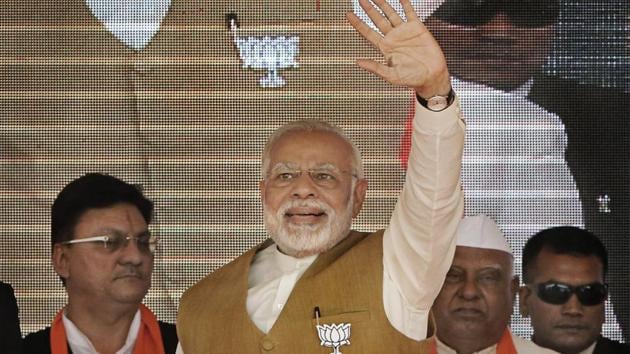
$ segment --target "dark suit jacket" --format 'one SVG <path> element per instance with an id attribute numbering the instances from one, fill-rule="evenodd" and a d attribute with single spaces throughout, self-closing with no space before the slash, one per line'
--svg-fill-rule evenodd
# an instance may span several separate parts
<path id="1" fill-rule="evenodd" d="M 606 246 L 609 256 L 609 273 L 607 279 L 611 286 L 611 297 L 626 340 L 630 340 L 630 276 L 630 265 L 627 254 L 630 244 L 630 152 L 630 97 L 621 90 L 584 85 L 574 81 L 551 76 L 541 75 L 534 80 L 529 99 L 551 112 L 557 114 L 564 124 L 567 138 L 566 160 L 575 180 L 580 196 L 586 228 L 600 237 Z"/>
<path id="2" fill-rule="evenodd" d="M 630 345 L 624 344 L 608 339 L 604 337 L 600 337 L 598 340 L 595 348 L 593 354 L 630 354 Z"/>
<path id="3" fill-rule="evenodd" d="M 0 282 L 0 353 L 15 354 L 22 353 L 22 337 L 19 323 L 18 310 L 16 299 L 14 295 L 12 287 L 8 284 Z"/>
<path id="4" fill-rule="evenodd" d="M 27 335 L 24 339 L 24 354 L 51 354 L 50 337 L 50 326 L 44 329 Z M 178 342 L 175 325 L 159 321 L 158 320 L 164 348 L 166 354 L 175 354 Z M 73 353 L 68 345 L 68 353 L 71 354 Z"/>

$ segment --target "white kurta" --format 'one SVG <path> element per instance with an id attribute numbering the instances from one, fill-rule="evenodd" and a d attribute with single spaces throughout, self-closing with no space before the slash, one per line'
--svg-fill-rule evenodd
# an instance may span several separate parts
<path id="1" fill-rule="evenodd" d="M 64 311 L 62 319 L 66 334 L 66 338 L 72 352 L 80 354 L 99 354 L 88 337 L 66 316 Z M 131 322 L 125 343 L 115 354 L 132 354 L 141 324 L 141 315 L 140 310 L 138 310 Z"/>

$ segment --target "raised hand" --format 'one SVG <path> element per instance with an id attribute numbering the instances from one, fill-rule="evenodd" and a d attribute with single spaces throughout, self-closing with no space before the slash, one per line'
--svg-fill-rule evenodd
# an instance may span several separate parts
<path id="1" fill-rule="evenodd" d="M 450 79 L 445 58 L 439 45 L 417 16 L 415 11 L 409 0 L 399 0 L 404 10 L 407 21 L 403 20 L 393 8 L 384 0 L 373 0 L 374 4 L 384 13 L 382 14 L 367 0 L 360 0 L 360 4 L 370 18 L 383 35 L 374 30 L 362 21 L 351 11 L 346 16 L 351 25 L 367 40 L 383 54 L 387 64 L 382 64 L 372 60 L 358 59 L 357 64 L 362 68 L 379 76 L 385 80 L 395 85 L 406 86 L 413 89 L 422 97 L 426 99 L 436 95 L 446 95 L 450 90 Z"/>

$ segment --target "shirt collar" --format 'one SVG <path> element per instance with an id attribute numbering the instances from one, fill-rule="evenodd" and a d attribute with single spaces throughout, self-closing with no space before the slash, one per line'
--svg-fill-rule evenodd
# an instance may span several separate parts
<path id="1" fill-rule="evenodd" d="M 86 4 L 89 8 L 94 16 L 100 20 L 106 28 L 124 44 L 136 50 L 142 50 L 159 30 L 162 21 L 165 17 L 171 4 L 171 0 L 144 0 L 140 1 L 136 0 L 132 1 L 124 0 L 85 0 Z"/>
<path id="2" fill-rule="evenodd" d="M 317 255 L 307 256 L 309 257 L 298 258 L 287 255 L 281 252 L 276 245 L 272 245 L 274 261 L 276 265 L 283 273 L 287 273 L 306 268 L 312 264 L 317 257 Z"/>
<path id="3" fill-rule="evenodd" d="M 510 93 L 523 98 L 527 98 L 530 92 L 533 85 L 533 78 L 531 78 L 519 87 L 511 91 L 510 92 Z"/>
<path id="4" fill-rule="evenodd" d="M 80 331 L 78 327 L 67 317 L 64 310 L 62 319 L 66 334 L 67 340 L 72 352 L 86 354 L 98 354 L 98 353 L 87 336 Z M 126 341 L 122 348 L 117 351 L 117 354 L 131 354 L 133 350 L 140 326 L 141 319 L 140 318 L 140 310 L 138 309 L 135 314 L 130 326 Z"/>

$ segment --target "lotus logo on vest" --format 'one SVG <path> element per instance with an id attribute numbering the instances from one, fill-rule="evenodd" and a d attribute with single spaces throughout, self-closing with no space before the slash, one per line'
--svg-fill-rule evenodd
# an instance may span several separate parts
<path id="1" fill-rule="evenodd" d="M 340 324 L 331 324 L 317 325 L 318 334 L 321 341 L 321 346 L 333 348 L 334 351 L 329 354 L 343 354 L 339 351 L 339 347 L 346 345 L 350 345 L 349 336 L 350 338 L 350 330 L 351 324 L 346 324 L 342 323 Z"/>

